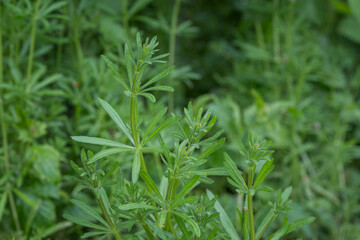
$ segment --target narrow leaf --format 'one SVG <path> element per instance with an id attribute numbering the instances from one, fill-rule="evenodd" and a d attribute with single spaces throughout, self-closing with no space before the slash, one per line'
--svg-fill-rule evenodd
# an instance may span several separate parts
<path id="1" fill-rule="evenodd" d="M 101 138 L 94 137 L 80 136 L 72 136 L 71 138 L 76 141 L 79 142 L 90 144 L 92 144 L 104 146 L 108 146 L 115 147 L 132 149 L 134 147 L 117 142 Z"/>
<path id="2" fill-rule="evenodd" d="M 73 199 L 70 201 L 79 207 L 92 217 L 100 222 L 106 226 L 108 226 L 107 222 L 91 207 L 88 206 L 82 202 L 78 200 L 74 199 Z"/>
<path id="3" fill-rule="evenodd" d="M 133 151 L 135 148 L 129 146 L 125 148 L 116 148 L 106 149 L 101 151 L 97 153 L 90 159 L 88 163 L 92 163 L 98 160 L 108 156 L 111 155 L 122 152 L 131 151 Z"/>
<path id="4" fill-rule="evenodd" d="M 163 122 L 147 137 L 143 139 L 142 145 L 144 145 L 149 141 L 159 134 L 162 130 L 170 126 L 179 120 L 180 120 L 181 116 L 174 116 L 176 117 L 171 117 L 167 119 Z"/>
<path id="5" fill-rule="evenodd" d="M 223 143 L 225 142 L 225 138 L 222 138 L 212 145 L 204 150 L 200 155 L 198 158 L 199 160 L 203 159 L 215 151 L 219 148 L 220 148 Z"/>
<path id="6" fill-rule="evenodd" d="M 232 240 L 240 240 L 240 238 L 237 233 L 235 228 L 227 214 L 219 202 L 220 201 L 216 201 L 215 205 L 215 209 L 220 213 L 220 220 L 222 224 L 226 231 L 229 235 Z M 209 190 L 206 190 L 208 196 L 210 200 L 214 198 L 214 197 L 213 193 Z"/>
<path id="7" fill-rule="evenodd" d="M 130 141 L 134 144 L 134 142 L 130 133 L 130 132 L 120 117 L 114 109 L 105 101 L 99 98 L 99 101 L 102 106 L 109 115 L 117 125 L 120 130 L 128 137 Z"/>

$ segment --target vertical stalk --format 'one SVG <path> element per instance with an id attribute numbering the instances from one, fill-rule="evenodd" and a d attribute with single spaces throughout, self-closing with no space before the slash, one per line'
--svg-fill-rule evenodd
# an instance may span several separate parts
<path id="1" fill-rule="evenodd" d="M 106 221 L 110 227 L 113 232 L 114 236 L 115 236 L 116 240 L 120 240 L 122 239 L 116 228 L 107 211 L 104 204 L 102 199 L 100 195 L 99 198 L 97 200 L 100 207 L 101 211 L 104 216 Z M 97 180 L 96 180 L 92 183 L 94 184 L 94 188 L 98 188 Z"/>
<path id="2" fill-rule="evenodd" d="M 250 240 L 255 240 L 255 228 L 254 221 L 253 204 L 253 197 L 249 192 L 248 195 L 248 202 L 249 216 L 250 234 Z M 248 180 L 248 188 L 250 189 L 252 188 L 252 184 L 254 172 L 254 167 L 250 167 L 249 171 Z"/>
<path id="3" fill-rule="evenodd" d="M 123 24 L 126 31 L 128 30 L 128 14 L 127 7 L 128 3 L 127 5 L 127 0 L 122 0 L 121 3 L 121 8 Z"/>
<path id="4" fill-rule="evenodd" d="M 3 91 L 1 87 L 0 90 L 0 117 L 1 121 L 2 141 L 4 151 L 5 171 L 5 172 L 9 172 L 10 170 L 9 147 L 8 149 L 8 146 L 7 125 L 5 121 L 4 112 L 4 104 Z M 21 230 L 19 219 L 12 191 L 11 190 L 11 184 L 7 182 L 7 187 L 9 195 L 9 200 L 11 212 L 13 217 L 16 228 L 16 229 L 19 233 Z M 2 36 L 3 32 L 2 25 L 3 21 L 2 20 L 2 12 L 1 3 L 0 5 L 0 84 L 4 83 L 3 82 L 3 61 Z"/>
<path id="5" fill-rule="evenodd" d="M 176 40 L 176 32 L 178 17 L 180 6 L 181 0 L 175 0 L 175 2 L 173 8 L 171 23 L 170 33 L 169 54 L 169 59 L 168 66 L 170 67 L 174 65 L 175 61 Z M 168 92 L 168 103 L 170 112 L 172 112 L 174 108 L 174 97 L 172 92 Z M 171 77 L 169 74 L 169 82 L 171 81 Z"/>
<path id="6" fill-rule="evenodd" d="M 130 126 L 131 124 L 132 135 L 136 149 L 140 149 L 140 146 L 138 138 L 138 134 L 136 128 L 137 123 L 136 116 L 136 108 L 137 110 L 136 103 L 137 103 L 136 98 L 136 88 L 139 72 L 136 70 L 134 78 L 132 85 L 132 92 L 130 106 L 130 115 L 131 121 Z M 141 169 L 146 172 L 147 172 L 147 170 L 142 151 L 140 151 Z M 148 187 L 149 191 L 151 191 L 150 187 L 149 189 Z"/>
<path id="7" fill-rule="evenodd" d="M 37 0 L 36 3 L 35 9 L 32 18 L 32 26 L 31 30 L 30 47 L 29 52 L 27 69 L 26 78 L 26 90 L 29 91 L 29 88 L 32 70 L 33 59 L 34 51 L 36 37 L 36 33 L 37 15 L 38 10 L 41 0 Z"/>

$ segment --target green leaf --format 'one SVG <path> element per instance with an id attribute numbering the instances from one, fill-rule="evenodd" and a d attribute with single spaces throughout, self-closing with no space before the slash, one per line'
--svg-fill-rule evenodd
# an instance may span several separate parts
<path id="1" fill-rule="evenodd" d="M 148 136 L 155 126 L 163 117 L 167 111 L 167 107 L 164 108 L 157 113 L 151 122 L 144 135 L 144 139 L 145 138 Z"/>
<path id="2" fill-rule="evenodd" d="M 178 215 L 174 215 L 175 220 L 178 224 L 178 225 L 181 230 L 183 234 L 184 237 L 185 235 L 185 239 L 190 240 L 191 240 L 190 235 L 187 228 L 186 227 L 184 222 L 182 218 L 177 216 Z"/>
<path id="3" fill-rule="evenodd" d="M 193 229 L 196 236 L 200 237 L 201 233 L 200 229 L 198 225 L 194 220 L 190 218 L 185 214 L 177 212 L 173 211 L 175 212 L 172 212 L 173 214 L 178 216 L 185 220 L 190 226 L 192 226 Z"/>
<path id="4" fill-rule="evenodd" d="M 39 238 L 42 239 L 43 239 L 59 231 L 63 230 L 72 226 L 72 223 L 67 221 L 64 221 L 53 225 L 49 227 L 38 235 Z"/>
<path id="5" fill-rule="evenodd" d="M 198 158 L 199 160 L 203 159 L 215 151 L 219 148 L 220 148 L 223 143 L 225 142 L 225 138 L 222 138 L 212 145 L 204 150 L 200 155 Z"/>
<path id="6" fill-rule="evenodd" d="M 248 189 L 246 184 L 240 172 L 235 164 L 227 153 L 224 153 L 225 166 L 229 174 L 232 178 L 237 184 L 242 187 L 241 190 L 245 192 L 247 192 Z"/>
<path id="7" fill-rule="evenodd" d="M 129 18 L 131 17 L 142 9 L 146 7 L 151 1 L 152 0 L 137 0 L 131 7 L 128 11 L 127 13 Z M 141 42 L 140 43 L 141 45 Z"/>
<path id="8" fill-rule="evenodd" d="M 74 199 L 73 199 L 70 201 L 79 207 L 92 217 L 100 222 L 106 226 L 108 226 L 107 222 L 91 207 L 90 207 L 78 200 Z"/>
<path id="9" fill-rule="evenodd" d="M 195 196 L 189 196 L 191 197 L 187 197 L 183 199 L 178 202 L 177 202 L 176 206 L 172 206 L 175 207 L 176 207 L 186 203 L 190 203 L 198 201 L 199 197 Z"/>
<path id="10" fill-rule="evenodd" d="M 220 201 L 216 201 L 215 205 L 215 209 L 220 213 L 220 220 L 225 230 L 229 235 L 232 240 L 240 240 L 240 238 L 237 233 L 235 228 L 227 214 L 219 202 Z M 211 201 L 214 197 L 213 193 L 209 190 L 206 190 L 207 195 Z"/>
<path id="11" fill-rule="evenodd" d="M 163 230 L 157 226 L 151 221 L 149 219 L 145 219 L 145 224 L 147 224 L 154 233 L 158 236 L 159 236 L 160 239 L 164 239 L 175 240 L 175 239 L 172 234 L 171 234 L 168 232 Z"/>
<path id="12" fill-rule="evenodd" d="M 257 192 L 262 191 L 269 192 L 273 192 L 273 188 L 266 186 L 261 186 L 263 187 L 258 187 L 256 190 Z"/>
<path id="13" fill-rule="evenodd" d="M 51 182 L 56 183 L 61 180 L 60 165 L 60 153 L 53 147 L 49 145 L 35 145 L 31 147 L 31 160 L 33 163 L 34 176 L 35 176 L 41 180 L 47 182 Z"/>
<path id="14" fill-rule="evenodd" d="M 129 130 L 128 129 L 120 117 L 114 109 L 105 101 L 99 98 L 99 101 L 102 106 L 109 115 L 113 120 L 121 131 L 127 136 L 130 141 L 134 144 L 134 140 L 133 140 Z"/>
<path id="15" fill-rule="evenodd" d="M 135 183 L 137 182 L 139 175 L 139 173 L 141 165 L 140 153 L 138 149 L 135 153 L 132 167 L 132 182 Z"/>
<path id="16" fill-rule="evenodd" d="M 64 214 L 63 217 L 68 220 L 79 225 L 84 226 L 90 228 L 97 229 L 103 231 L 107 231 L 108 229 L 104 227 L 97 224 L 92 223 L 86 220 L 76 217 L 72 215 L 66 214 Z"/>
<path id="17" fill-rule="evenodd" d="M 91 237 L 100 235 L 109 234 L 108 232 L 102 231 L 95 231 L 91 232 L 88 232 L 82 235 L 81 238 L 82 239 Z"/>
<path id="18" fill-rule="evenodd" d="M 130 204 L 125 204 L 117 207 L 121 210 L 125 210 L 142 209 L 149 209 L 160 210 L 160 208 L 152 206 L 153 205 L 149 205 L 144 203 L 128 203 Z"/>
<path id="19" fill-rule="evenodd" d="M 124 78 L 120 75 L 116 67 L 111 60 L 106 57 L 106 56 L 103 55 L 101 56 L 104 61 L 108 67 L 111 71 L 113 75 L 122 85 L 126 90 L 130 91 L 129 87 L 128 87 L 126 82 Z"/>
<path id="20" fill-rule="evenodd" d="M 120 163 L 121 162 L 115 162 L 111 168 L 101 180 L 101 181 L 103 185 L 106 181 L 111 175 L 118 167 Z"/>
<path id="21" fill-rule="evenodd" d="M 146 98 L 150 101 L 154 103 L 155 101 L 156 103 L 156 99 L 155 96 L 149 93 L 137 93 L 137 95 L 140 95 L 145 97 Z"/>
<path id="22" fill-rule="evenodd" d="M 152 78 L 141 87 L 141 90 L 162 79 L 168 75 L 174 68 L 173 66 L 171 67 L 170 67 L 164 70 Z"/>
<path id="23" fill-rule="evenodd" d="M 128 145 L 127 145 L 117 142 L 101 138 L 84 136 L 72 136 L 71 138 L 76 141 L 79 142 L 90 144 L 105 146 L 108 146 L 122 148 L 133 149 L 133 147 Z"/>
<path id="24" fill-rule="evenodd" d="M 135 150 L 136 149 L 130 146 L 125 147 L 127 148 L 116 148 L 106 149 L 99 152 L 94 155 L 88 162 L 88 164 L 94 163 L 96 161 L 100 159 L 108 156 L 111 155 L 122 152 L 131 151 Z"/>
<path id="25" fill-rule="evenodd" d="M 289 198 L 292 191 L 292 187 L 287 187 L 283 192 L 281 195 L 282 204 L 283 203 L 285 203 Z"/>
<path id="26" fill-rule="evenodd" d="M 273 160 L 272 158 L 270 161 L 266 161 L 266 162 L 262 167 L 254 183 L 254 184 L 253 188 L 256 189 L 259 187 L 266 178 L 269 173 L 274 169 Z"/>
<path id="27" fill-rule="evenodd" d="M 142 141 L 142 146 L 143 146 L 149 141 L 159 134 L 162 130 L 172 125 L 176 122 L 181 119 L 181 116 L 174 116 L 176 117 L 171 117 L 167 119 L 158 126 L 148 137 L 144 138 L 143 143 Z"/>
<path id="28" fill-rule="evenodd" d="M 156 185 L 153 181 L 148 173 L 142 170 L 141 172 L 140 170 L 140 175 L 143 180 L 146 184 L 148 186 L 151 188 L 159 199 L 163 200 L 163 198 L 159 190 Z"/>
<path id="29" fill-rule="evenodd" d="M 201 171 L 206 174 L 204 175 L 211 176 L 228 176 L 228 172 L 227 172 L 226 168 L 222 167 L 217 167 L 215 168 L 209 168 Z"/>
<path id="30" fill-rule="evenodd" d="M 276 217 L 277 215 L 274 211 L 273 209 L 270 209 L 266 216 L 263 219 L 260 225 L 257 229 L 256 234 L 256 240 L 260 240 L 261 236 L 265 233 L 266 229 L 269 227 L 272 222 Z"/>
<path id="31" fill-rule="evenodd" d="M 289 224 L 288 223 L 288 219 L 289 218 L 285 217 L 282 224 L 281 228 L 273 234 L 266 239 L 267 240 L 278 240 L 283 236 L 286 234 Z"/>
<path id="32" fill-rule="evenodd" d="M 161 91 L 174 92 L 174 89 L 172 87 L 166 86 L 155 86 L 153 87 L 152 87 L 142 90 L 141 93 L 145 92 L 154 91 Z"/>
<path id="33" fill-rule="evenodd" d="M 128 77 L 128 79 L 131 85 L 130 87 L 132 87 L 133 79 L 133 74 L 134 70 L 133 69 L 134 65 L 134 61 L 132 51 L 130 46 L 126 43 L 124 48 L 125 58 L 125 63 L 127 71 Z"/>
<path id="34" fill-rule="evenodd" d="M 178 206 L 178 204 L 182 198 L 186 196 L 195 186 L 199 178 L 199 176 L 195 176 L 190 179 L 190 180 L 182 189 L 176 196 L 174 200 L 171 205 L 172 206 Z"/>
<path id="35" fill-rule="evenodd" d="M 315 219 L 315 217 L 305 217 L 307 218 L 302 218 L 290 223 L 286 232 L 286 234 L 287 234 L 308 224 L 312 223 Z"/>
<path id="36" fill-rule="evenodd" d="M 36 208 L 37 204 L 36 201 L 35 201 L 26 195 L 26 194 L 19 190 L 15 188 L 12 189 L 17 196 L 24 202 L 29 206 L 32 208 Z"/>

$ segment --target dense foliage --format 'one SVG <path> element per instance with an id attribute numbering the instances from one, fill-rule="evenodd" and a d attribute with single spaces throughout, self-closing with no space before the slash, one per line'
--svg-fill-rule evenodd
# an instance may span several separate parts
<path id="1" fill-rule="evenodd" d="M 360 2 L 356 0 L 242 0 L 238 1 L 138 0 L 134 1 L 96 0 L 59 1 L 43 0 L 0 0 L 0 239 L 78 239 L 82 236 L 97 239 L 286 239 L 357 239 L 360 233 L 360 182 L 358 161 L 360 157 L 360 54 Z"/>

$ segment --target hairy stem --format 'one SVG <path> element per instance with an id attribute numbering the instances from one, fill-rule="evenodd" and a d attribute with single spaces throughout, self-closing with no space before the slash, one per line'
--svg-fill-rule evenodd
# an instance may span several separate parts
<path id="1" fill-rule="evenodd" d="M 253 204 L 253 197 L 249 192 L 248 197 L 248 202 L 249 216 L 250 234 L 250 240 L 255 240 L 255 228 L 254 221 Z M 252 184 L 254 172 L 254 167 L 250 167 L 249 171 L 248 180 L 248 186 L 250 190 L 252 188 Z"/>
<path id="2" fill-rule="evenodd" d="M 30 40 L 30 47 L 29 52 L 27 69 L 26 78 L 26 90 L 29 91 L 30 83 L 31 76 L 32 70 L 33 59 L 34 51 L 36 37 L 36 33 L 37 15 L 38 10 L 41 0 L 37 0 L 36 3 L 35 8 L 32 19 L 32 24 Z"/>
<path id="3" fill-rule="evenodd" d="M 169 57 L 168 66 L 170 67 L 174 65 L 175 61 L 176 38 L 176 32 L 178 17 L 180 6 L 181 0 L 175 0 L 175 2 L 173 8 L 171 23 L 170 34 L 169 39 L 170 37 L 169 50 Z M 172 92 L 168 92 L 168 103 L 170 112 L 172 112 L 174 108 L 174 97 Z M 171 80 L 171 76 L 169 76 L 169 80 Z"/>

